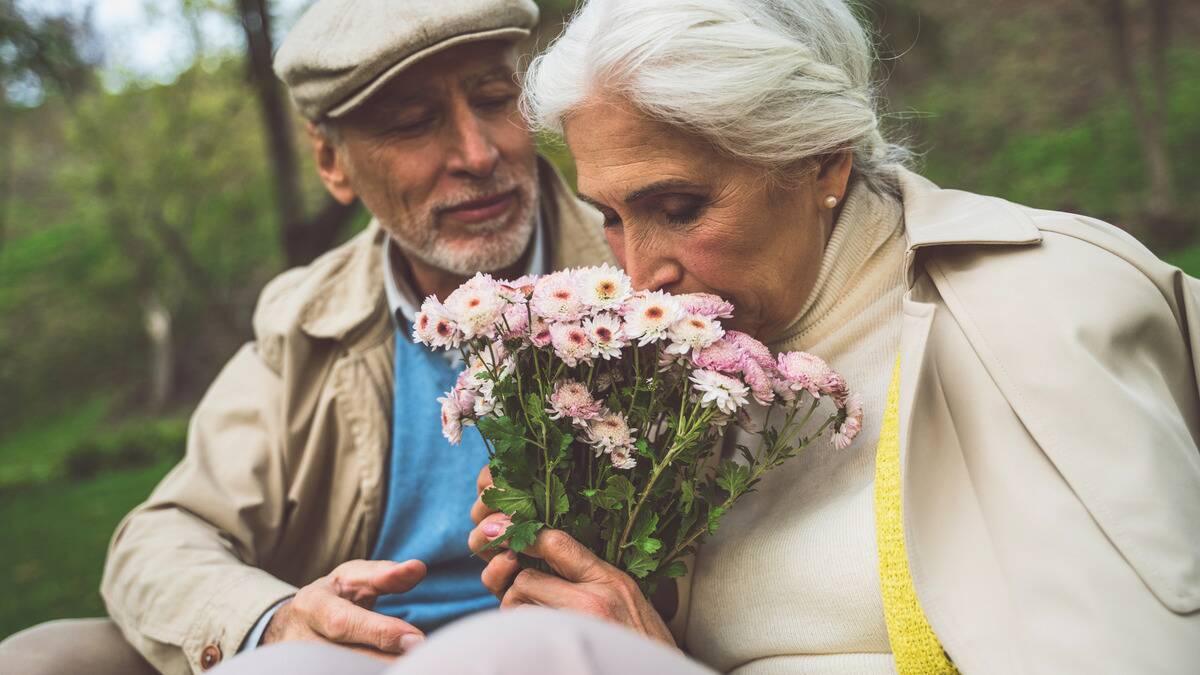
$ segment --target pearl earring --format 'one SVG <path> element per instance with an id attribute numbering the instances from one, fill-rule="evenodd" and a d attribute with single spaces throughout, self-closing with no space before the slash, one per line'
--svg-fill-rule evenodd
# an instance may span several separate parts
<path id="1" fill-rule="evenodd" d="M 823 204 L 826 208 L 831 209 L 835 208 L 838 204 L 838 198 L 833 195 L 828 195 L 824 200 Z"/>

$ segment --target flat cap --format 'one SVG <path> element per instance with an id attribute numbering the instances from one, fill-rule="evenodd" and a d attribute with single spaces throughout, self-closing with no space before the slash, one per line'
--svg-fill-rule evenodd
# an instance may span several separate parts
<path id="1" fill-rule="evenodd" d="M 538 19 L 538 7 L 532 0 L 317 0 L 301 17 L 284 40 L 274 59 L 274 71 L 286 84 L 302 115 L 311 120 L 340 117 L 355 108 L 407 67 L 428 56 L 457 45 L 486 40 L 518 41 L 526 37 Z"/>

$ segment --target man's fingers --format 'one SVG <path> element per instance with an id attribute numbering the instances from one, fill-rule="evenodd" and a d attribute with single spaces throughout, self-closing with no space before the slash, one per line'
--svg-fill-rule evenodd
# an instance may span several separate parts
<path id="1" fill-rule="evenodd" d="M 338 566 L 330 575 L 336 594 L 358 604 L 368 603 L 381 595 L 407 592 L 417 585 L 426 575 L 426 566 L 419 560 L 409 560 L 405 562 L 354 560 Z"/>
<path id="2" fill-rule="evenodd" d="M 481 574 L 481 580 L 483 584 L 493 595 L 502 600 L 514 579 L 521 570 L 516 554 L 511 551 L 506 550 L 493 557 Z"/>
<path id="3" fill-rule="evenodd" d="M 468 548 L 483 560 L 491 560 L 499 551 L 495 549 L 484 550 L 490 542 L 502 535 L 511 523 L 509 517 L 501 513 L 494 513 L 481 521 L 468 535 Z M 501 544 L 502 547 L 507 547 L 507 544 Z"/>
<path id="4" fill-rule="evenodd" d="M 480 494 L 494 483 L 491 475 L 489 466 L 485 465 L 478 474 L 477 481 L 477 494 Z"/>
<path id="5" fill-rule="evenodd" d="M 343 598 L 329 596 L 329 602 L 324 604 L 321 610 L 310 615 L 310 626 L 317 632 L 333 642 L 350 645 L 360 645 L 393 654 L 401 654 L 423 642 L 424 635 L 419 629 L 399 619 L 362 608 Z"/>
<path id="6" fill-rule="evenodd" d="M 525 554 L 543 559 L 558 575 L 567 580 L 577 582 L 600 580 L 620 572 L 606 563 L 568 534 L 559 530 L 542 530 L 537 536 L 535 543 L 524 550 Z"/>

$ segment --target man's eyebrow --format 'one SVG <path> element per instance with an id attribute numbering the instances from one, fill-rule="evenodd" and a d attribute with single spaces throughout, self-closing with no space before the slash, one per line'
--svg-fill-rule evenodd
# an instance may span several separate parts
<path id="1" fill-rule="evenodd" d="M 468 75 L 462 78 L 461 83 L 465 88 L 470 89 L 484 82 L 499 79 L 512 81 L 516 72 L 506 65 L 498 65 L 488 70 L 481 73 Z"/>
<path id="2" fill-rule="evenodd" d="M 586 195 L 581 193 L 577 193 L 577 198 L 586 203 L 598 209 L 602 209 L 607 208 L 602 204 L 598 201 Z"/>

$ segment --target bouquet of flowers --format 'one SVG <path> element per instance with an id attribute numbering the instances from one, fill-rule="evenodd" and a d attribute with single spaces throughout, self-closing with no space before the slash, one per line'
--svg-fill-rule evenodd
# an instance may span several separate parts
<path id="1" fill-rule="evenodd" d="M 648 595 L 662 579 L 686 574 L 685 557 L 717 528 L 722 516 L 770 470 L 828 431 L 834 446 L 844 449 L 861 429 L 863 411 L 859 398 L 849 393 L 844 379 L 817 356 L 794 351 L 773 357 L 764 345 L 745 333 L 723 329 L 720 319 L 732 317 L 733 305 L 714 295 L 635 291 L 623 271 L 604 265 L 503 282 L 479 273 L 442 301 L 426 298 L 413 329 L 416 340 L 433 348 L 460 351 L 465 367 L 452 390 L 440 399 L 444 436 L 457 445 L 464 426 L 475 425 L 488 445 L 493 486 L 482 495 L 484 503 L 510 516 L 512 525 L 492 545 L 504 543 L 520 554 L 542 528 L 559 528 L 635 579 Z M 757 449 L 738 444 L 735 458 L 722 458 L 715 448 L 728 424 L 736 423 L 758 440 Z M 831 402 L 818 429 L 800 436 L 826 399 Z M 747 409 L 754 403 L 766 407 L 765 414 L 753 418 Z"/>

